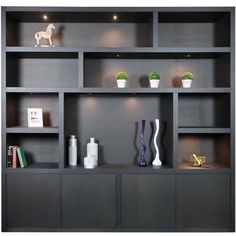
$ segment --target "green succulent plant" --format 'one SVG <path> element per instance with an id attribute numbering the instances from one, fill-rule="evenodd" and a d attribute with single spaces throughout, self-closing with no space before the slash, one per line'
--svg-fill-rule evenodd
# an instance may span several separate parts
<path id="1" fill-rule="evenodd" d="M 148 75 L 149 80 L 160 80 L 160 73 L 158 72 L 150 72 Z"/>
<path id="2" fill-rule="evenodd" d="M 193 74 L 190 72 L 184 72 L 181 77 L 182 80 L 193 80 Z"/>
<path id="3" fill-rule="evenodd" d="M 116 75 L 116 79 L 119 80 L 127 80 L 128 78 L 128 73 L 127 73 L 123 71 L 119 71 Z"/>

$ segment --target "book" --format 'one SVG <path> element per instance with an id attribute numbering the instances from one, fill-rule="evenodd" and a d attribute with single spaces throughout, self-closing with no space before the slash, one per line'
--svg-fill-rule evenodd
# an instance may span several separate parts
<path id="1" fill-rule="evenodd" d="M 13 168 L 17 168 L 17 146 L 13 146 L 12 151 L 12 166 Z"/>
<path id="2" fill-rule="evenodd" d="M 20 163 L 20 167 L 23 168 L 27 166 L 28 165 L 25 157 L 25 154 L 22 148 L 21 147 L 17 147 L 16 151 L 17 149 L 18 158 Z"/>
<path id="3" fill-rule="evenodd" d="M 12 167 L 13 157 L 13 147 L 15 146 L 11 145 L 9 147 L 8 145 L 7 154 L 7 167 Z"/>

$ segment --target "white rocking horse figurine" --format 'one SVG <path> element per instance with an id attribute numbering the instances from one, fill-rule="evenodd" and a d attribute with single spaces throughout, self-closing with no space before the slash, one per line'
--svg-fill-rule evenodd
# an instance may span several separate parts
<path id="1" fill-rule="evenodd" d="M 49 24 L 47 27 L 46 31 L 40 31 L 36 33 L 35 34 L 35 38 L 37 43 L 38 44 L 34 46 L 36 47 L 39 46 L 48 47 L 49 45 L 40 45 L 40 39 L 48 39 L 49 41 L 50 47 L 51 46 L 53 46 L 51 38 L 52 36 L 52 29 L 55 29 L 55 26 L 53 24 Z"/>

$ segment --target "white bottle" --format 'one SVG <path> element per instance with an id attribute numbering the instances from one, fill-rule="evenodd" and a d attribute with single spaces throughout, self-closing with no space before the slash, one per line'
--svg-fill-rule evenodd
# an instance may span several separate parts
<path id="1" fill-rule="evenodd" d="M 94 138 L 90 138 L 90 143 L 87 144 L 87 157 L 91 157 L 94 158 L 94 161 L 96 167 L 98 164 L 98 145 L 99 144 L 95 143 L 95 139 Z"/>
<path id="2" fill-rule="evenodd" d="M 76 166 L 77 164 L 77 138 L 76 140 L 75 135 L 70 135 L 69 144 L 69 166 Z"/>

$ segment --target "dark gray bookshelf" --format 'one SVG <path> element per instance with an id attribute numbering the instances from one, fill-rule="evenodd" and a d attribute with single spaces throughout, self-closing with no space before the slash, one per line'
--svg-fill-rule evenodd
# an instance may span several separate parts
<path id="1" fill-rule="evenodd" d="M 2 7 L 2 87 L 2 231 L 20 232 L 24 231 L 101 232 L 220 232 L 235 231 L 235 114 L 235 31 L 235 9 L 231 7 L 207 7 L 105 8 L 37 7 Z M 7 149 L 8 145 L 19 145 L 24 149 L 29 163 L 28 167 L 15 169 L 7 165 Z M 99 145 L 99 166 L 94 169 L 83 169 L 83 159 L 86 155 L 86 145 L 90 137 L 95 137 Z M 54 47 L 35 47 L 34 32 L 46 29 L 47 24 L 53 22 L 56 30 L 53 36 Z M 44 128 L 27 128 L 27 111 L 28 107 L 43 108 Z M 68 137 L 73 134 L 78 138 L 78 155 L 79 165 L 75 167 L 68 166 Z M 154 129 L 154 121 L 160 118 L 160 129 L 158 140 L 160 155 L 163 165 L 157 168 L 152 167 L 155 151 L 153 143 Z M 140 132 L 142 118 L 146 120 L 145 141 L 147 148 L 145 156 L 149 167 L 143 168 L 137 166 L 141 151 Z M 116 88 L 115 73 L 124 69 L 129 75 L 127 87 L 123 89 Z M 195 77 L 191 88 L 186 89 L 181 87 L 180 75 L 186 71 L 191 71 Z M 150 88 L 147 75 L 151 71 L 160 71 L 161 79 L 159 88 Z M 194 153 L 206 156 L 207 162 L 201 167 L 193 167 L 189 157 Z M 44 14 L 48 15 L 48 22 L 41 19 Z M 117 15 L 117 21 L 113 20 L 113 15 Z"/>

